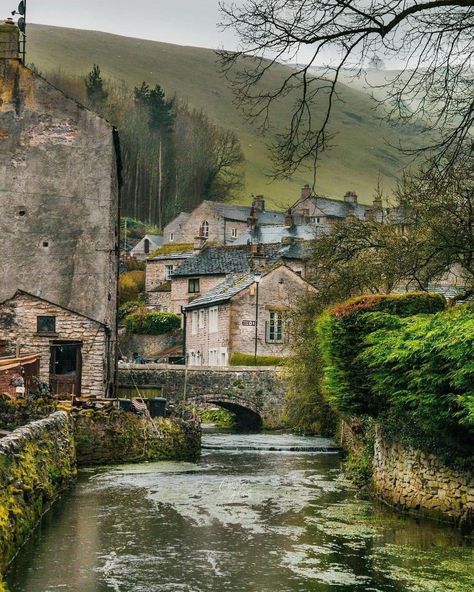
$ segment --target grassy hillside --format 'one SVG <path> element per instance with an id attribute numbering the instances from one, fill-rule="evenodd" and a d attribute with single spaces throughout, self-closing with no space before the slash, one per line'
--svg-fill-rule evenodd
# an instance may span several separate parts
<path id="1" fill-rule="evenodd" d="M 32 62 L 45 74 L 59 69 L 72 74 L 83 74 L 89 71 L 94 63 L 98 63 L 106 77 L 124 81 L 128 85 L 138 85 L 144 80 L 150 83 L 160 83 L 169 94 L 176 93 L 195 107 L 204 109 L 217 122 L 238 132 L 246 158 L 246 186 L 239 200 L 244 203 L 248 202 L 250 194 L 263 193 L 273 205 L 286 206 L 295 201 L 303 184 L 312 180 L 312 171 L 303 171 L 288 181 L 270 182 L 271 165 L 266 147 L 267 139 L 263 138 L 247 123 L 233 105 L 231 91 L 219 74 L 215 55 L 212 50 L 135 39 L 98 32 L 59 28 L 41 25 L 30 25 L 28 62 Z M 320 170 L 317 186 L 318 192 L 339 198 L 348 190 L 355 190 L 363 201 L 370 202 L 379 175 L 386 187 L 390 187 L 399 175 L 404 163 L 395 147 L 407 139 L 407 132 L 381 123 L 374 115 L 371 98 L 362 90 L 340 85 L 340 100 L 336 105 L 331 129 L 338 133 L 334 147 L 325 157 Z M 291 98 L 279 102 L 273 114 L 273 124 L 280 129 L 285 126 L 291 107 Z M 284 65 L 275 69 L 272 74 L 274 82 L 288 71 Z"/>

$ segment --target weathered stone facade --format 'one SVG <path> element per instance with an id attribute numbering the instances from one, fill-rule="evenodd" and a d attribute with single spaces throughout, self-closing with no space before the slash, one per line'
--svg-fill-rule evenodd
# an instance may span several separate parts
<path id="1" fill-rule="evenodd" d="M 182 330 L 162 335 L 149 335 L 125 334 L 119 338 L 120 353 L 131 359 L 133 353 L 137 353 L 147 359 L 158 359 L 163 353 L 172 349 L 181 354 L 183 347 L 183 341 Z"/>
<path id="2" fill-rule="evenodd" d="M 189 292 L 189 277 L 179 277 L 173 278 L 171 289 L 171 312 L 177 314 L 181 314 L 182 308 L 201 295 L 206 293 L 219 284 L 225 279 L 226 275 L 210 275 L 206 276 L 196 276 L 196 279 L 199 278 L 199 292 Z"/>
<path id="3" fill-rule="evenodd" d="M 6 568 L 48 507 L 52 503 L 59 492 L 64 489 L 74 480 L 76 473 L 76 461 L 74 441 L 70 419 L 65 412 L 57 412 L 47 418 L 18 429 L 0 441 L 0 576 L 4 573 Z"/>
<path id="4" fill-rule="evenodd" d="M 257 309 L 257 285 L 253 281 L 227 299 L 219 296 L 198 307 L 198 301 L 187 310 L 186 335 L 186 350 L 188 363 L 192 365 L 227 365 L 234 352 L 254 354 L 257 343 L 257 356 L 278 356 L 285 357 L 289 355 L 289 343 L 291 339 L 291 329 L 289 325 L 289 315 L 302 297 L 315 289 L 287 266 L 281 265 L 262 276 L 258 289 L 258 313 Z M 211 309 L 217 310 L 217 330 L 215 324 L 211 331 L 210 314 Z M 270 332 L 270 323 L 276 320 L 279 326 L 278 331 Z"/>
<path id="5" fill-rule="evenodd" d="M 474 528 L 474 471 L 462 471 L 447 467 L 436 455 L 409 448 L 399 442 L 387 441 L 378 431 L 375 442 L 373 483 L 376 491 L 382 499 L 395 507 L 446 521 L 450 521 L 468 529 Z"/>
<path id="6" fill-rule="evenodd" d="M 80 344 L 82 366 L 81 373 L 81 395 L 86 396 L 105 396 L 113 379 L 113 366 L 109 366 L 111 343 L 109 333 L 104 325 L 75 312 L 66 309 L 21 291 L 12 298 L 0 304 L 0 339 L 9 343 L 19 350 L 20 355 L 41 354 L 39 376 L 42 381 L 50 383 L 52 349 L 62 343 L 71 342 Z M 38 317 L 55 317 L 55 331 L 50 333 L 38 333 Z"/>
<path id="7" fill-rule="evenodd" d="M 66 308 L 77 311 L 106 325 L 115 334 L 119 227 L 118 214 L 119 191 L 117 138 L 113 127 L 100 117 L 66 96 L 16 59 L 0 51 L 0 200 L 2 211 L 0 218 L 0 301 L 13 296 L 17 289 L 22 289 Z M 3 33 L 18 36 L 17 26 L 1 24 Z"/>

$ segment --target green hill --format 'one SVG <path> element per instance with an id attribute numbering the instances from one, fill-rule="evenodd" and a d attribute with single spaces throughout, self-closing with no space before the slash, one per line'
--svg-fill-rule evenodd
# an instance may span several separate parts
<path id="1" fill-rule="evenodd" d="M 234 106 L 232 92 L 218 72 L 215 53 L 208 49 L 181 46 L 113 35 L 100 32 L 69 29 L 40 25 L 30 25 L 29 34 L 28 61 L 35 64 L 46 76 L 48 72 L 61 70 L 70 74 L 81 75 L 89 71 L 94 63 L 99 64 L 105 77 L 123 81 L 130 86 L 139 84 L 144 80 L 151 84 L 159 83 L 169 95 L 175 93 L 194 107 L 203 109 L 219 124 L 235 130 L 240 138 L 246 158 L 246 186 L 239 201 L 248 202 L 250 194 L 263 193 L 271 205 L 286 206 L 295 201 L 303 184 L 312 180 L 312 171 L 303 171 L 287 181 L 270 182 L 271 165 L 266 145 L 267 139 L 261 137 L 253 127 L 247 123 Z M 392 186 L 405 164 L 395 147 L 407 139 L 407 131 L 380 122 L 375 116 L 371 100 L 366 92 L 341 84 L 339 89 L 341 100 L 336 103 L 331 130 L 339 133 L 334 141 L 335 147 L 324 157 L 318 178 L 317 192 L 339 198 L 348 190 L 355 190 L 363 201 L 370 202 L 379 176 L 385 188 Z M 276 106 L 272 121 L 277 129 L 285 126 L 291 107 L 291 98 L 286 98 Z M 272 73 L 273 81 L 280 79 L 289 69 L 285 66 L 278 66 Z M 315 116 L 321 116 L 315 106 Z"/>

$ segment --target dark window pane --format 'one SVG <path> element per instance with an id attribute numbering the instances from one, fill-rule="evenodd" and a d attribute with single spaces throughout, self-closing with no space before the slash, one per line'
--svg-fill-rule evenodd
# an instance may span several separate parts
<path id="1" fill-rule="evenodd" d="M 55 333 L 56 329 L 56 317 L 52 316 L 38 316 L 37 319 L 37 333 Z"/>

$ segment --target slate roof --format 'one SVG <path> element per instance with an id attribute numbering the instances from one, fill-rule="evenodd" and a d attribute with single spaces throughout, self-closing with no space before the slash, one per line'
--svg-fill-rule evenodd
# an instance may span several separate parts
<path id="1" fill-rule="evenodd" d="M 309 258 L 310 254 L 311 247 L 310 243 L 306 241 L 307 242 L 297 242 L 293 244 L 284 245 L 279 249 L 277 254 L 279 258 L 288 259 L 305 259 Z"/>
<path id="2" fill-rule="evenodd" d="M 173 277 L 199 276 L 206 275 L 226 275 L 236 273 L 242 273 L 250 271 L 250 255 L 246 249 L 238 249 L 230 247 L 206 247 L 197 255 L 189 258 L 180 265 L 173 273 Z"/>
<path id="3" fill-rule="evenodd" d="M 231 244 L 236 245 L 245 245 L 254 243 L 261 244 L 272 244 L 281 243 L 284 238 L 293 238 L 303 240 L 312 240 L 317 232 L 326 229 L 324 225 L 309 224 L 307 225 L 296 225 L 289 227 L 283 225 L 263 226 L 256 226 L 253 231 L 248 231 L 244 233 Z"/>
<path id="4" fill-rule="evenodd" d="M 217 202 L 208 202 L 221 216 L 229 220 L 246 222 L 250 216 L 251 206 L 242 206 Z M 284 212 L 266 210 L 262 212 L 256 211 L 258 221 L 260 224 L 267 225 L 284 224 L 285 214 Z"/>
<path id="5" fill-rule="evenodd" d="M 365 219 L 366 212 L 371 209 L 371 206 L 363 204 L 351 204 L 341 200 L 316 196 L 313 196 L 307 199 L 311 200 L 327 217 L 345 218 L 351 213 L 355 214 L 358 219 Z M 300 200 L 292 207 L 294 208 L 307 200 Z"/>
<path id="6" fill-rule="evenodd" d="M 248 273 L 246 274 L 235 274 L 226 279 L 225 281 L 203 295 L 193 300 L 191 303 L 184 307 L 185 310 L 189 310 L 202 307 L 209 306 L 219 303 L 228 301 L 236 294 L 252 285 L 255 281 L 255 277 L 254 273 Z"/>

